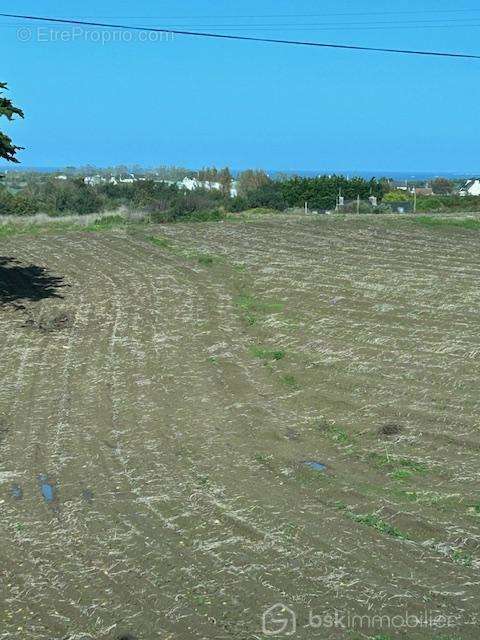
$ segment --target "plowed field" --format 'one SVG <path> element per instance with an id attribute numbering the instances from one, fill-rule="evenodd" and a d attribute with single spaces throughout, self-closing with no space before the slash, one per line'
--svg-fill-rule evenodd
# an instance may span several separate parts
<path id="1" fill-rule="evenodd" d="M 283 613 L 262 623 L 263 611 L 280 602 L 296 612 L 297 638 L 479 638 L 476 615 L 480 607 L 479 384 L 480 232 L 458 228 L 427 228 L 405 221 L 276 218 L 237 222 L 165 225 L 142 230 L 11 237 L 0 241 L 0 640 L 98 640 L 121 638 L 177 640 L 266 638 L 281 629 Z M 347 617 L 331 626 L 315 617 L 336 613 Z M 406 616 L 429 617 L 427 623 L 407 625 Z M 287 614 L 283 636 L 292 630 Z"/>

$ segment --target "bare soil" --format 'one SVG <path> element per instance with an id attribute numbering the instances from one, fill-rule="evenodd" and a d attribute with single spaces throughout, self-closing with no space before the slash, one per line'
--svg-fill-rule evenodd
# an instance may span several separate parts
<path id="1" fill-rule="evenodd" d="M 269 637 L 262 630 L 262 613 L 277 602 L 290 606 L 297 614 L 297 638 L 477 639 L 480 592 L 479 395 L 480 233 L 461 229 L 425 228 L 397 220 L 278 218 L 240 222 L 164 225 L 143 230 L 8 238 L 0 242 L 0 315 L 0 640 L 207 639 L 256 639 Z M 316 615 L 387 616 L 381 620 L 317 629 L 306 627 L 310 610 Z M 436 624 L 394 628 L 385 618 L 426 615 Z"/>

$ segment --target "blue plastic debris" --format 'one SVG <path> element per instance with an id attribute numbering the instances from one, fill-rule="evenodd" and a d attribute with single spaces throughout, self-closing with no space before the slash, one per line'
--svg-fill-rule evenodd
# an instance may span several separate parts
<path id="1" fill-rule="evenodd" d="M 41 492 L 44 499 L 48 503 L 52 503 L 55 499 L 55 490 L 53 485 L 49 481 L 48 476 L 44 474 L 40 474 L 38 478 Z"/>
<path id="2" fill-rule="evenodd" d="M 21 500 L 23 497 L 23 491 L 19 484 L 13 484 L 11 487 L 10 492 L 12 496 L 15 500 Z"/>
<path id="3" fill-rule="evenodd" d="M 317 461 L 312 461 L 307 460 L 302 463 L 303 464 L 314 470 L 319 471 L 324 471 L 327 469 L 326 465 L 322 463 Z"/>
<path id="4" fill-rule="evenodd" d="M 94 495 L 93 491 L 91 489 L 87 488 L 82 491 L 82 496 L 85 501 L 89 503 L 90 503 L 93 501 Z"/>

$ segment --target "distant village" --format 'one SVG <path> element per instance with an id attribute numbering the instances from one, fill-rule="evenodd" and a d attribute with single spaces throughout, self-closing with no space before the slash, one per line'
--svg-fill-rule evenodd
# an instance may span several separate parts
<path id="1" fill-rule="evenodd" d="M 136 182 L 150 180 L 176 186 L 181 189 L 191 191 L 202 189 L 209 191 L 213 190 L 224 191 L 226 187 L 221 182 L 209 180 L 202 180 L 196 177 L 186 176 L 180 180 L 168 180 L 153 173 L 149 174 L 121 173 L 108 175 L 102 174 L 88 175 L 84 177 L 84 184 L 94 187 L 103 184 L 132 184 Z M 404 181 L 388 180 L 391 191 L 404 191 L 406 195 L 431 196 L 439 194 L 432 188 L 431 180 L 420 183 L 416 181 Z M 480 196 L 480 178 L 474 178 L 462 182 L 446 181 L 451 183 L 451 188 L 443 193 L 447 195 L 472 196 Z M 235 198 L 238 194 L 238 182 L 232 178 L 229 189 L 230 197 Z M 67 180 L 68 176 L 64 174 L 55 175 L 56 180 Z"/>
<path id="2" fill-rule="evenodd" d="M 424 184 L 419 186 L 417 182 L 409 184 L 408 181 L 390 181 L 390 186 L 392 190 L 403 191 L 410 194 L 415 194 L 419 196 L 430 196 L 437 195 L 428 181 Z M 480 179 L 470 179 L 457 186 L 453 181 L 451 191 L 446 195 L 473 196 L 480 196 Z"/>
<path id="3" fill-rule="evenodd" d="M 104 184 L 111 184 L 115 185 L 124 184 L 132 184 L 136 182 L 149 180 L 175 186 L 181 189 L 192 191 L 199 189 L 210 191 L 214 190 L 223 191 L 225 188 L 221 182 L 208 180 L 201 180 L 196 177 L 185 176 L 182 180 L 170 180 L 158 177 L 154 174 L 148 175 L 139 175 L 132 173 L 125 173 L 123 174 L 106 176 L 101 174 L 89 175 L 84 177 L 84 183 L 89 186 L 95 187 Z M 238 195 L 238 181 L 232 180 L 229 187 L 229 195 L 233 198 Z M 56 180 L 67 180 L 68 176 L 64 174 L 55 175 Z"/>
<path id="4" fill-rule="evenodd" d="M 356 176 L 326 175 L 308 176 L 274 173 L 270 175 L 260 170 L 247 170 L 233 173 L 227 168 L 206 167 L 197 171 L 182 167 L 158 167 L 150 170 L 137 166 L 96 167 L 84 166 L 41 171 L 31 170 L 5 172 L 0 185 L 0 215 L 34 215 L 39 212 L 54 216 L 70 213 L 80 215 L 125 207 L 135 210 L 151 210 L 159 217 L 190 215 L 194 213 L 233 212 L 262 208 L 280 211 L 304 211 L 308 213 L 370 213 L 406 213 L 452 211 L 477 211 L 480 207 L 480 177 L 462 178 L 433 177 L 428 179 L 399 180 L 386 177 L 368 179 Z"/>

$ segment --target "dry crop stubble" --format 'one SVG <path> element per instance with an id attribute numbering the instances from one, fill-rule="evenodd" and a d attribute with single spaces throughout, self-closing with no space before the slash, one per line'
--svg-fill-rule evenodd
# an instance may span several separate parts
<path id="1" fill-rule="evenodd" d="M 0 638 L 114 638 L 124 633 L 139 638 L 259 638 L 262 610 L 277 601 L 291 605 L 302 615 L 310 608 L 391 615 L 428 610 L 456 616 L 451 635 L 473 640 L 478 598 L 479 537 L 478 454 L 480 443 L 477 386 L 480 348 L 477 325 L 480 234 L 473 230 L 421 226 L 392 218 L 352 220 L 267 217 L 247 222 L 165 225 L 134 234 L 116 231 L 4 237 L 0 254 L 42 266 L 71 285 L 61 290 L 62 298 L 20 302 L 37 317 L 68 311 L 73 321 L 48 332 L 24 325 L 24 312 L 0 306 L 1 363 L 0 416 L 6 427 L 0 440 L 1 559 L 3 569 Z M 38 480 L 43 473 L 54 488 L 54 500 L 46 500 Z M 391 630 L 372 630 L 363 635 L 397 637 Z M 408 638 L 426 638 L 425 629 L 410 629 Z M 19 499 L 11 490 L 17 484 L 23 492 Z M 302 627 L 297 637 L 310 637 Z"/>

